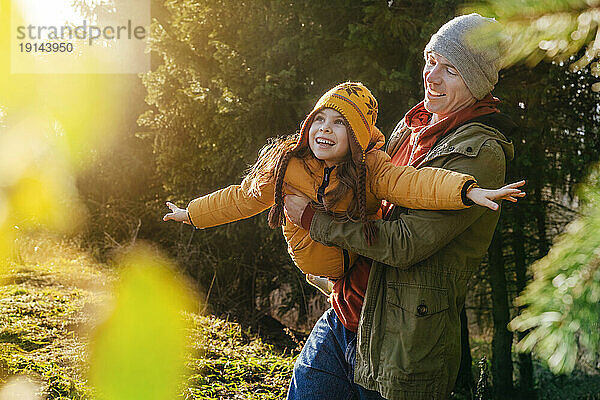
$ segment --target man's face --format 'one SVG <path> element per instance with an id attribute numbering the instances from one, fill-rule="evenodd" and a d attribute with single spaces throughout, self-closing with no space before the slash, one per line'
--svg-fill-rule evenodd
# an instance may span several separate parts
<path id="1" fill-rule="evenodd" d="M 443 56 L 434 52 L 426 53 L 425 64 L 423 71 L 423 77 L 425 92 L 424 105 L 426 110 L 437 115 L 438 120 L 454 112 L 462 109 L 474 103 L 476 100 L 469 90 L 456 68 Z"/>

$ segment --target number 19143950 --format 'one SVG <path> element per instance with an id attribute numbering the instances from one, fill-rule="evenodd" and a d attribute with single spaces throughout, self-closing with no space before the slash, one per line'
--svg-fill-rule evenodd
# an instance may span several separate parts
<path id="1" fill-rule="evenodd" d="M 31 43 L 28 42 L 24 43 L 20 43 L 19 45 L 21 53 L 25 52 L 28 53 L 32 52 L 49 53 L 58 53 L 73 52 L 73 44 L 68 42 L 67 43 L 61 42 L 48 42 L 36 43 L 38 42 Z"/>

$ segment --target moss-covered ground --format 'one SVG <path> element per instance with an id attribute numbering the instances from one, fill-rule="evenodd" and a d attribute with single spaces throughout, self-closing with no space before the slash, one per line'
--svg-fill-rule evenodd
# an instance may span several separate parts
<path id="1" fill-rule="evenodd" d="M 92 333 L 111 301 L 111 289 L 116 275 L 110 267 L 95 262 L 86 257 L 57 248 L 57 255 L 53 255 L 51 249 L 36 246 L 36 250 L 24 257 L 20 257 L 3 270 L 0 286 L 0 387 L 10 384 L 20 377 L 32 382 L 40 397 L 51 399 L 88 399 L 94 397 L 94 391 L 87 379 L 89 366 L 88 345 Z M 237 324 L 214 317 L 187 313 L 192 346 L 187 359 L 187 376 L 183 377 L 180 398 L 189 399 L 278 399 L 285 395 L 295 356 L 289 351 L 277 350 Z"/>

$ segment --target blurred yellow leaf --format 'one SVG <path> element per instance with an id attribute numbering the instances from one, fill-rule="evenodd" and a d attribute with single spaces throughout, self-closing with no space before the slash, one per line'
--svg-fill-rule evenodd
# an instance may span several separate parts
<path id="1" fill-rule="evenodd" d="M 122 275 L 116 291 L 116 301 L 112 314 L 97 330 L 92 347 L 91 379 L 99 394 L 99 398 L 114 400 L 130 400 L 134 399 L 155 400 L 169 400 L 176 397 L 178 386 L 183 376 L 186 342 L 186 323 L 182 311 L 190 309 L 192 304 L 191 297 L 166 263 L 152 256 L 148 250 L 138 250 L 127 257 Z"/>
<path id="2" fill-rule="evenodd" d="M 50 165 L 45 171 L 35 171 L 31 174 L 24 175 L 10 190 L 10 209 L 13 222 L 24 227 L 41 225 L 59 231 L 67 231 L 77 225 L 79 217 L 83 215 L 83 210 L 76 200 L 76 193 L 66 176 L 59 171 L 53 171 Z"/>

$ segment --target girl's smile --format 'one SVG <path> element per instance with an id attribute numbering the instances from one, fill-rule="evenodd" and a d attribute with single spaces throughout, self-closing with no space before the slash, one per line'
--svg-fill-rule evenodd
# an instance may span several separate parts
<path id="1" fill-rule="evenodd" d="M 309 130 L 308 142 L 311 150 L 317 159 L 324 161 L 328 167 L 335 165 L 344 160 L 349 152 L 349 147 L 346 120 L 339 112 L 331 108 L 325 108 L 315 114 L 314 118 Z"/>

